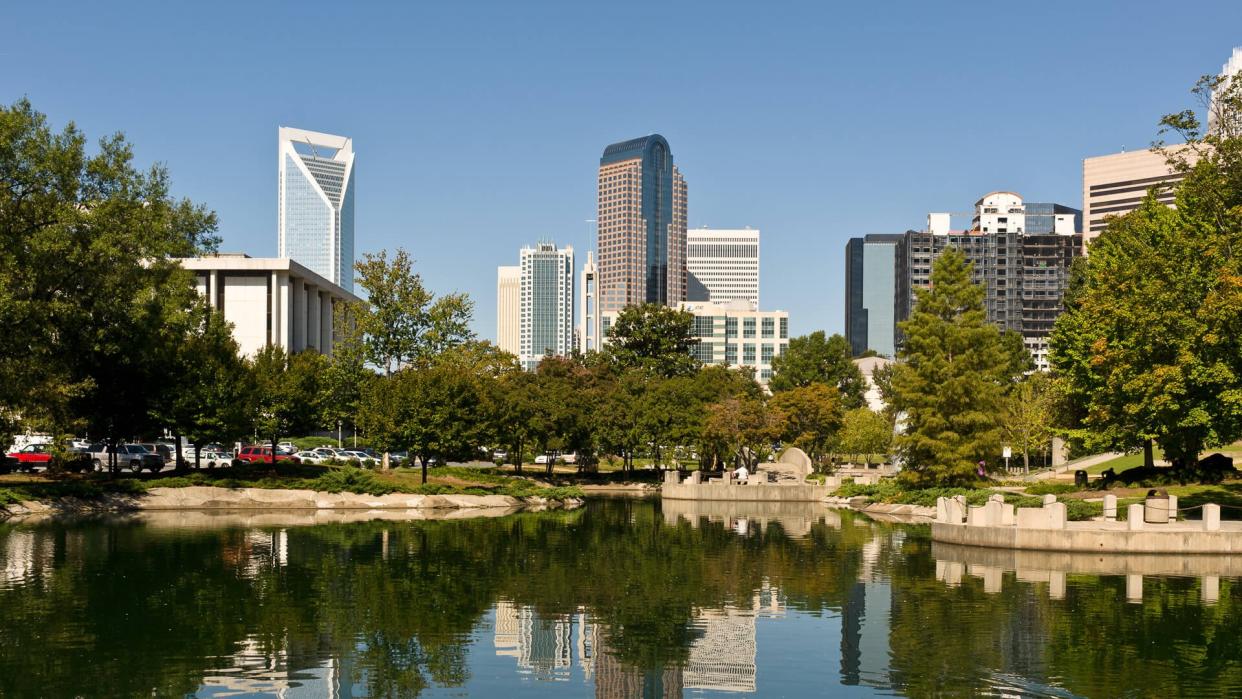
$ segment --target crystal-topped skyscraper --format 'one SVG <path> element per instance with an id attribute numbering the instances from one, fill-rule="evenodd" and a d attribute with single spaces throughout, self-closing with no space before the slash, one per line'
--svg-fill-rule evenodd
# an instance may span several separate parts
<path id="1" fill-rule="evenodd" d="M 354 236 L 354 155 L 351 138 L 287 127 L 279 127 L 279 177 L 278 240 L 279 256 L 291 258 L 348 291 L 353 290 Z"/>

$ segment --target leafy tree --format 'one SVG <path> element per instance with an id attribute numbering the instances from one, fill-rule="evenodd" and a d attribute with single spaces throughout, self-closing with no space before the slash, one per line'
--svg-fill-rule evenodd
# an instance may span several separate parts
<path id="1" fill-rule="evenodd" d="M 1054 404 L 1050 377 L 1042 372 L 1034 372 L 1013 386 L 1002 405 L 1001 423 L 1005 438 L 1013 446 L 1022 452 L 1024 471 L 1030 472 L 1030 452 L 1036 451 L 1042 454 L 1046 452 L 1054 435 Z"/>
<path id="2" fill-rule="evenodd" d="M 314 350 L 291 354 L 279 346 L 267 345 L 251 359 L 250 368 L 254 381 L 253 418 L 256 432 L 269 440 L 274 460 L 280 438 L 288 435 L 308 432 L 317 428 L 321 412 L 319 402 L 322 396 L 321 382 L 328 360 Z"/>
<path id="3" fill-rule="evenodd" d="M 803 450 L 816 463 L 825 453 L 830 442 L 842 426 L 843 411 L 839 392 L 833 387 L 818 383 L 793 388 L 774 394 L 769 404 L 779 417 L 781 424 L 781 440 Z"/>
<path id="4" fill-rule="evenodd" d="M 552 475 L 556 453 L 561 452 L 588 452 L 592 442 L 591 427 L 595 394 L 590 385 L 592 379 L 591 372 L 574 358 L 545 357 L 537 367 L 533 386 L 535 399 L 531 417 L 531 435 L 540 452 L 547 456 L 546 473 Z"/>
<path id="5" fill-rule="evenodd" d="M 333 308 L 335 336 L 332 346 L 332 355 L 328 362 L 323 376 L 321 405 L 325 427 L 358 426 L 363 390 L 369 379 L 374 373 L 367 365 L 367 353 L 364 335 L 358 321 L 359 315 L 366 312 L 352 303 L 340 303 Z"/>
<path id="6" fill-rule="evenodd" d="M 153 428 L 154 396 L 168 381 L 159 343 L 171 314 L 183 312 L 191 279 L 171 258 L 194 255 L 215 246 L 215 216 L 199 206 L 171 198 L 167 171 L 158 165 L 143 172 L 134 167 L 132 147 L 119 134 L 100 140 L 97 153 L 87 154 L 85 137 L 71 124 L 56 134 L 26 99 L 0 109 L 0 299 L 0 416 L 9 423 L 14 415 L 46 424 L 55 434 L 82 428 L 115 441 Z"/>
<path id="7" fill-rule="evenodd" d="M 1096 434 L 1097 442 L 1115 448 L 1132 448 L 1152 437 L 1177 469 L 1188 470 L 1206 447 L 1232 442 L 1242 435 L 1242 267 L 1238 251 L 1242 241 L 1242 81 L 1205 77 L 1194 90 L 1204 100 L 1214 93 L 1215 130 L 1204 133 L 1193 110 L 1164 117 L 1162 127 L 1186 138 L 1187 147 L 1168 153 L 1170 163 L 1183 177 L 1175 192 L 1176 209 L 1162 206 L 1153 190 L 1137 210 L 1110 220 L 1104 232 L 1092 242 L 1089 255 L 1051 337 L 1052 363 L 1060 378 L 1057 388 L 1069 427 Z"/>
<path id="8" fill-rule="evenodd" d="M 608 386 L 603 395 L 594 418 L 594 432 L 602 450 L 620 457 L 624 471 L 633 471 L 633 458 L 644 442 L 641 402 L 645 393 L 648 380 L 647 372 L 640 369 L 629 369 L 622 371 Z"/>
<path id="9" fill-rule="evenodd" d="M 850 409 L 863 405 L 866 387 L 865 381 L 858 367 L 853 363 L 848 342 L 842 335 L 835 334 L 828 338 L 823 331 L 815 331 L 808 335 L 791 339 L 786 352 L 772 359 L 773 375 L 769 385 L 774 393 L 817 383 L 835 387 L 840 391 L 844 407 Z"/>
<path id="10" fill-rule="evenodd" d="M 704 406 L 696 400 L 694 378 L 686 376 L 649 379 L 638 403 L 638 421 L 640 430 L 652 447 L 653 464 L 658 468 L 666 463 L 665 456 L 670 452 L 675 453 L 678 447 L 694 444 L 700 432 Z M 667 461 L 675 466 L 675 460 Z"/>
<path id="11" fill-rule="evenodd" d="M 534 438 L 531 427 L 537 399 L 534 386 L 535 374 L 521 370 L 500 376 L 493 384 L 496 392 L 487 405 L 492 433 L 498 443 L 504 447 L 510 460 L 518 474 L 522 474 L 522 464 L 526 448 Z"/>
<path id="12" fill-rule="evenodd" d="M 863 406 L 847 412 L 843 418 L 839 439 L 842 451 L 851 455 L 863 455 L 869 465 L 871 454 L 888 454 L 893 442 L 893 432 L 891 423 L 881 414 Z"/>
<path id="13" fill-rule="evenodd" d="M 770 452 L 772 443 L 779 438 L 780 426 L 778 418 L 767 407 L 760 398 L 730 397 L 709 406 L 703 432 L 704 441 L 711 445 L 729 461 L 740 460 L 752 469 L 758 464 L 762 456 Z"/>
<path id="14" fill-rule="evenodd" d="M 425 364 L 439 352 L 473 338 L 468 326 L 473 310 L 473 304 L 465 294 L 451 294 L 438 298 L 424 287 L 421 276 L 413 272 L 413 261 L 405 250 L 399 248 L 390 262 L 386 251 L 365 254 L 363 260 L 355 264 L 359 284 L 367 293 L 368 304 L 357 312 L 357 322 L 364 334 L 368 360 L 388 373 L 410 364 Z"/>
<path id="15" fill-rule="evenodd" d="M 1000 452 L 1000 429 L 996 419 L 1013 378 L 1013 358 L 996 327 L 987 322 L 983 307 L 983 288 L 971 282 L 969 263 L 961 252 L 950 247 L 933 264 L 931 287 L 918 292 L 917 302 L 910 319 L 901 324 L 906 339 L 892 377 L 895 409 L 906 413 L 906 431 L 897 437 L 897 447 L 905 463 L 903 474 L 921 483 L 944 485 L 968 483 L 979 461 L 995 460 Z"/>
<path id="16" fill-rule="evenodd" d="M 659 304 L 650 303 L 625 308 L 617 317 L 609 332 L 610 341 L 605 349 L 622 369 L 642 367 L 657 375 L 667 377 L 693 375 L 700 365 L 690 352 L 698 342 L 693 333 L 694 316 L 690 312 L 676 310 Z"/>

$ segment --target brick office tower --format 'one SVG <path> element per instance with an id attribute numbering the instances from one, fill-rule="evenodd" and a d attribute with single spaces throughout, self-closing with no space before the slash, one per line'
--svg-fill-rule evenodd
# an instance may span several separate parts
<path id="1" fill-rule="evenodd" d="M 660 135 L 654 134 L 608 146 L 599 160 L 597 234 L 599 310 L 603 312 L 618 311 L 627 306 L 651 302 L 672 306 L 686 299 L 687 185 L 675 165 L 667 141 Z"/>

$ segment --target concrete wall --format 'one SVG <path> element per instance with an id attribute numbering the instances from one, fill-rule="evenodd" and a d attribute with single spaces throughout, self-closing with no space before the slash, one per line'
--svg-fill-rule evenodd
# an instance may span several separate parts
<path id="1" fill-rule="evenodd" d="M 681 483 L 676 485 L 666 484 L 662 486 L 661 495 L 663 499 L 678 500 L 707 500 L 749 502 L 819 502 L 830 493 L 831 489 L 824 486 L 800 485 L 738 485 Z"/>
<path id="2" fill-rule="evenodd" d="M 1185 529 L 1155 530 L 1132 530 L 1099 528 L 1032 529 L 998 526 L 967 526 L 937 522 L 932 524 L 932 541 L 961 545 L 1053 551 L 1114 553 L 1121 552 L 1134 554 L 1141 553 L 1242 553 L 1242 533 L 1233 531 L 1208 531 Z"/>

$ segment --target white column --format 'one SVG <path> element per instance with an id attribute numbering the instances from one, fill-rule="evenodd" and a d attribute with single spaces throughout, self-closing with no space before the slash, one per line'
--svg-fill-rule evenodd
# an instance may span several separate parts
<path id="1" fill-rule="evenodd" d="M 294 279 L 291 286 L 292 298 L 292 319 L 293 345 L 294 351 L 304 351 L 307 346 L 307 293 L 305 281 L 301 279 Z"/>
<path id="2" fill-rule="evenodd" d="M 217 305 L 217 300 L 219 296 L 218 290 L 220 281 L 219 270 L 211 270 L 209 277 L 207 294 L 210 307 L 223 311 Z"/>
<path id="3" fill-rule="evenodd" d="M 317 287 L 308 285 L 306 289 L 306 302 L 305 316 L 306 320 L 305 335 L 306 342 L 311 346 L 322 352 L 320 325 L 321 318 L 320 295 Z"/>
<path id="4" fill-rule="evenodd" d="M 320 302 L 320 352 L 326 355 L 331 355 L 333 346 L 334 319 L 332 298 L 327 292 L 323 292 Z"/>
<path id="5" fill-rule="evenodd" d="M 280 281 L 278 272 L 273 271 L 271 275 L 270 285 L 271 289 L 270 296 L 270 321 L 268 333 L 271 345 L 281 347 L 285 346 L 280 331 L 280 313 L 281 309 L 280 298 Z"/>
<path id="6" fill-rule="evenodd" d="M 273 344 L 284 347 L 287 351 L 293 351 L 291 319 L 292 302 L 289 276 L 287 273 L 273 272 Z"/>

